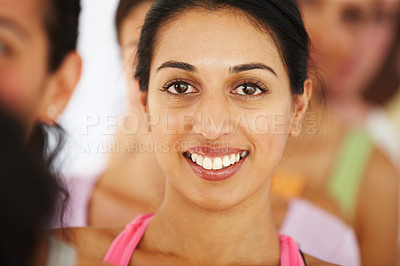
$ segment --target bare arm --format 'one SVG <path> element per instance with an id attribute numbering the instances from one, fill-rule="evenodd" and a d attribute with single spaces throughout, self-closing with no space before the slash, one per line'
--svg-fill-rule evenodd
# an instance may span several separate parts
<path id="1" fill-rule="evenodd" d="M 396 170 L 386 156 L 378 150 L 375 150 L 364 175 L 363 182 L 361 183 L 357 207 L 355 224 L 357 236 L 360 244 L 362 265 L 395 265 L 398 230 L 399 194 L 399 176 Z"/>

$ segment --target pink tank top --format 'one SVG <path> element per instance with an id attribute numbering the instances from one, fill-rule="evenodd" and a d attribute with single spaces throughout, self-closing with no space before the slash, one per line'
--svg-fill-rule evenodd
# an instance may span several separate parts
<path id="1" fill-rule="evenodd" d="M 146 214 L 138 216 L 130 225 L 129 223 L 126 227 L 112 243 L 105 257 L 103 262 L 114 265 L 124 266 L 128 265 L 135 250 L 140 241 L 143 236 L 146 229 L 154 214 Z M 281 266 L 305 266 L 304 260 L 297 244 L 292 238 L 279 234 L 281 250 Z"/>

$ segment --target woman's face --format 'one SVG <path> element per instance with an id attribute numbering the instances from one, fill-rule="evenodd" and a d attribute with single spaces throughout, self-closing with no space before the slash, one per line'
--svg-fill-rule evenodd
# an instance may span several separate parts
<path id="1" fill-rule="evenodd" d="M 371 81 L 376 77 L 380 70 L 387 59 L 389 53 L 393 46 L 395 37 L 398 30 L 397 27 L 400 16 L 400 0 L 374 0 L 373 3 L 372 15 L 368 21 L 358 45 L 358 52 L 360 59 L 360 66 L 354 75 L 352 87 L 360 91 L 366 88 Z"/>
<path id="2" fill-rule="evenodd" d="M 120 34 L 120 43 L 122 55 L 124 66 L 127 66 L 132 72 L 132 65 L 134 61 L 137 50 L 141 32 L 141 29 L 144 23 L 145 17 L 153 2 L 151 1 L 145 1 L 134 8 L 125 19 L 121 25 Z"/>
<path id="3" fill-rule="evenodd" d="M 141 29 L 144 23 L 145 17 L 153 2 L 151 1 L 147 1 L 140 4 L 134 8 L 123 22 L 121 26 L 120 35 L 120 42 L 122 58 L 124 68 L 127 79 L 129 91 L 130 106 L 132 110 L 137 110 L 139 103 L 139 90 L 133 82 L 134 73 L 136 69 L 137 62 L 135 61 L 136 57 L 137 50 L 140 37 Z"/>
<path id="4" fill-rule="evenodd" d="M 0 104 L 4 106 L 11 112 L 24 121 L 25 125 L 30 126 L 33 124 L 41 109 L 43 92 L 46 82 L 47 75 L 48 49 L 47 39 L 43 22 L 43 4 L 41 0 L 0 0 Z"/>
<path id="5" fill-rule="evenodd" d="M 299 101 L 293 99 L 290 89 L 288 76 L 277 49 L 271 37 L 253 26 L 243 15 L 222 10 L 212 12 L 196 10 L 184 13 L 174 20 L 166 24 L 161 30 L 151 65 L 148 94 L 143 96 L 145 107 L 150 117 L 150 126 L 157 158 L 167 178 L 167 190 L 174 193 L 199 206 L 210 209 L 225 209 L 245 201 L 260 192 L 267 193 L 270 176 L 281 159 L 294 116 L 298 118 L 301 114 L 296 112 Z M 308 99 L 300 104 L 306 108 Z"/>
<path id="6" fill-rule="evenodd" d="M 327 85 L 328 92 L 346 89 L 348 88 L 360 63 L 360 59 L 357 55 L 357 50 L 360 39 L 371 11 L 371 0 L 298 0 L 301 11 L 303 15 L 305 25 L 310 36 L 313 46 L 312 57 L 314 62 L 319 69 L 325 80 Z"/>

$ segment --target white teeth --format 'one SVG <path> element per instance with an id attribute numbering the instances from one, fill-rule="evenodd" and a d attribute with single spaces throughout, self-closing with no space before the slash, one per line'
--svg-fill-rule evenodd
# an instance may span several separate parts
<path id="1" fill-rule="evenodd" d="M 191 157 L 192 161 L 195 162 L 197 161 L 198 155 L 199 154 L 192 154 Z"/>
<path id="2" fill-rule="evenodd" d="M 215 158 L 213 162 L 213 170 L 217 170 L 222 169 L 222 162 L 221 158 Z"/>
<path id="3" fill-rule="evenodd" d="M 230 162 L 231 164 L 235 164 L 236 162 L 236 155 L 234 154 L 233 153 L 230 157 Z"/>
<path id="4" fill-rule="evenodd" d="M 192 161 L 205 169 L 210 170 L 219 170 L 227 167 L 236 163 L 242 158 L 246 157 L 248 155 L 248 151 L 244 151 L 236 154 L 227 155 L 223 157 L 210 158 L 205 156 L 204 157 L 198 154 L 190 154 L 190 157 Z"/>
<path id="5" fill-rule="evenodd" d="M 208 169 L 206 170 L 211 170 L 213 168 L 213 164 L 211 159 L 207 157 L 205 157 L 203 163 L 203 168 Z"/>
<path id="6" fill-rule="evenodd" d="M 203 160 L 202 156 L 199 155 L 196 160 L 196 162 L 199 166 L 203 166 Z"/>
<path id="7" fill-rule="evenodd" d="M 230 165 L 231 164 L 229 156 L 224 156 L 222 163 L 224 167 L 226 167 Z"/>

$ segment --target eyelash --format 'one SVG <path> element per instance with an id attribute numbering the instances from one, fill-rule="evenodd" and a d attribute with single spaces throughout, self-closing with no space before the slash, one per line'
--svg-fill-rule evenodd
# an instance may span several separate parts
<path id="1" fill-rule="evenodd" d="M 245 99 L 253 99 L 257 97 L 263 96 L 270 93 L 269 89 L 265 88 L 265 85 L 258 81 L 249 80 L 245 80 L 240 83 L 232 90 L 230 91 L 236 90 L 241 87 L 244 86 L 250 87 L 254 87 L 260 90 L 262 92 L 261 93 L 254 95 L 246 95 L 235 93 L 233 93 L 233 94 Z M 192 86 L 189 82 L 179 79 L 175 79 L 170 81 L 168 81 L 165 85 L 164 84 L 160 90 L 160 91 L 168 93 L 169 96 L 178 97 L 187 97 L 194 93 L 189 93 L 180 93 L 182 94 L 172 93 L 167 90 L 172 86 L 178 84 L 186 84 L 194 88 L 196 86 Z"/>
<path id="2" fill-rule="evenodd" d="M 239 95 L 239 97 L 243 97 L 246 99 L 248 99 L 263 96 L 270 93 L 270 90 L 266 88 L 264 84 L 258 81 L 248 80 L 243 80 L 239 85 L 235 86 L 235 89 L 233 90 L 236 90 L 241 87 L 245 86 L 250 87 L 254 87 L 260 90 L 261 92 L 261 93 L 254 95 L 244 95 L 236 93 L 236 95 Z"/>
<path id="3" fill-rule="evenodd" d="M 189 84 L 189 85 L 191 84 L 183 80 L 178 79 L 174 79 L 170 81 L 169 81 L 164 85 L 162 87 L 161 91 L 167 91 L 171 86 L 181 83 L 185 84 Z"/>
<path id="4" fill-rule="evenodd" d="M 169 92 L 168 89 L 172 87 L 171 86 L 178 84 L 186 84 L 194 88 L 196 87 L 194 86 L 192 86 L 189 82 L 179 79 L 176 79 L 169 81 L 164 85 L 162 86 L 163 87 L 159 90 L 166 93 L 170 97 L 179 97 L 181 98 L 186 97 L 190 97 L 193 92 L 191 93 L 181 93 L 181 94 Z"/>

